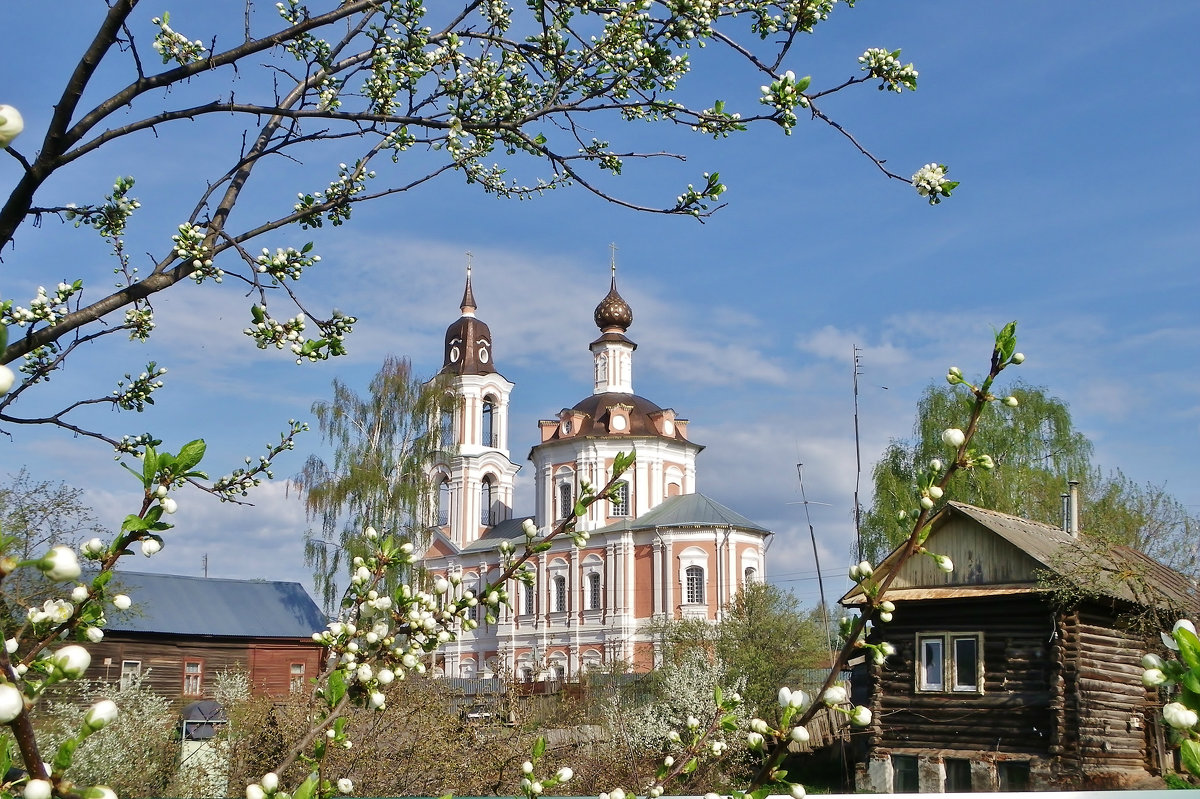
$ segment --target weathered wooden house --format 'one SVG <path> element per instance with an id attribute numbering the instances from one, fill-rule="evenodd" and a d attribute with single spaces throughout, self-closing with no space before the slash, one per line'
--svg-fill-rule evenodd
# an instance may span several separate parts
<path id="1" fill-rule="evenodd" d="M 1142 654 L 1161 645 L 1128 621 L 1146 611 L 1196 609 L 1196 585 L 1190 580 L 1126 546 L 1098 547 L 1055 527 L 963 504 L 949 503 L 934 519 L 925 547 L 953 559 L 954 571 L 941 572 L 931 558 L 917 555 L 902 565 L 885 597 L 896 604 L 893 620 L 874 629 L 871 641 L 888 640 L 897 650 L 882 666 L 863 662 L 854 670 L 853 695 L 874 712 L 872 724 L 861 737 L 857 789 L 870 792 L 920 792 L 1130 787 L 1158 774 L 1164 755 L 1158 697 L 1140 684 Z M 898 550 L 876 568 L 877 579 L 894 569 Z M 864 603 L 861 587 L 841 598 L 849 608 Z"/>
<path id="2" fill-rule="evenodd" d="M 297 689 L 318 674 L 323 661 L 323 648 L 312 641 L 312 633 L 324 630 L 327 619 L 299 583 L 219 579 L 127 572 L 115 574 L 112 586 L 132 599 L 134 605 L 124 612 L 110 609 L 103 641 L 89 646 L 93 657 L 87 678 L 124 684 L 140 677 L 158 694 L 186 703 L 211 696 L 213 676 L 224 669 L 246 671 L 255 694 L 281 696 Z"/>

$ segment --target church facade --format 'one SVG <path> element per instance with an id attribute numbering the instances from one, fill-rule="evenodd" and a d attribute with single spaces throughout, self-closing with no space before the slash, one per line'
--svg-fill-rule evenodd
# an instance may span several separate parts
<path id="1" fill-rule="evenodd" d="M 636 451 L 635 463 L 623 476 L 614 499 L 594 502 L 576 526 L 590 535 L 582 548 L 563 536 L 529 562 L 537 578 L 532 585 L 509 581 L 510 604 L 492 624 L 479 615 L 477 629 L 465 631 L 441 650 L 438 667 L 446 676 L 465 677 L 509 674 L 523 680 L 574 679 L 587 669 L 620 663 L 639 671 L 655 666 L 655 622 L 694 617 L 718 622 L 745 584 L 763 579 L 768 531 L 695 490 L 697 457 L 703 448 L 688 438 L 688 421 L 633 392 L 633 355 L 637 346 L 626 334 L 633 321 L 633 311 L 617 291 L 614 268 L 611 289 L 593 313 L 600 335 L 590 344 L 595 378 L 592 394 L 539 423 L 539 438 L 529 454 L 535 476 L 534 522 L 542 536 L 552 531 L 574 505 L 583 483 L 604 487 L 618 453 Z M 507 539 L 520 551 L 526 541 L 521 525 L 528 516 L 513 516 L 513 480 L 520 467 L 511 460 L 508 412 L 513 385 L 496 370 L 491 329 L 478 318 L 469 270 L 459 318 L 446 330 L 442 376 L 460 399 L 454 415 L 443 420 L 444 453 L 429 468 L 436 518 L 424 564 L 431 574 L 460 577 L 460 589 L 478 590 L 499 575 L 498 545 Z"/>

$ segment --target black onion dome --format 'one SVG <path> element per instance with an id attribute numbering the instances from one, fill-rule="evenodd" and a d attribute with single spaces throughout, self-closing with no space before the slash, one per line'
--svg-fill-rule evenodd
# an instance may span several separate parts
<path id="1" fill-rule="evenodd" d="M 617 291 L 614 271 L 610 291 L 598 305 L 594 313 L 594 319 L 597 326 L 604 332 L 612 330 L 623 332 L 630 327 L 633 321 L 633 312 L 629 305 Z"/>
<path id="2" fill-rule="evenodd" d="M 460 305 L 462 316 L 448 327 L 445 335 L 443 373 L 450 374 L 486 374 L 495 372 L 492 355 L 492 335 L 487 324 L 474 316 L 477 307 L 472 288 L 470 267 L 468 267 L 463 299 Z"/>

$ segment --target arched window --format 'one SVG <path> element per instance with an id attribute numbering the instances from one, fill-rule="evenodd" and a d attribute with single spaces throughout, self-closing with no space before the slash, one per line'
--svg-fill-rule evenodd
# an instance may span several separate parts
<path id="1" fill-rule="evenodd" d="M 449 412 L 443 412 L 439 419 L 440 427 L 441 448 L 448 449 L 452 448 L 454 442 L 453 433 L 453 415 Z"/>
<path id="2" fill-rule="evenodd" d="M 757 570 L 753 567 L 746 567 L 744 571 L 744 583 L 747 587 L 755 582 L 757 574 Z"/>
<path id="3" fill-rule="evenodd" d="M 589 610 L 599 610 L 601 607 L 601 575 L 597 572 L 592 572 L 587 576 L 588 598 L 587 606 Z"/>
<path id="4" fill-rule="evenodd" d="M 566 479 L 558 483 L 558 518 L 562 519 L 567 517 L 573 508 L 573 492 L 571 483 Z"/>
<path id="5" fill-rule="evenodd" d="M 437 504 L 437 524 L 440 526 L 446 526 L 450 524 L 450 513 L 451 495 L 450 484 L 448 480 L 443 478 L 440 482 L 438 487 Z"/>
<path id="6" fill-rule="evenodd" d="M 566 611 L 567 607 L 567 591 L 566 578 L 560 575 L 553 578 L 554 600 L 554 610 L 560 612 Z"/>
<path id="7" fill-rule="evenodd" d="M 482 430 L 482 445 L 486 447 L 498 447 L 498 437 L 494 433 L 494 416 L 495 406 L 494 399 L 490 396 L 484 398 L 482 409 L 481 432 Z"/>
<path id="8" fill-rule="evenodd" d="M 523 599 L 524 597 L 523 608 L 523 614 L 533 614 L 535 611 L 535 592 L 534 585 L 527 582 L 524 586 Z"/>
<path id="9" fill-rule="evenodd" d="M 685 577 L 686 602 L 689 604 L 704 604 L 705 600 L 704 593 L 704 569 L 699 566 L 690 566 L 686 569 Z"/>
<path id="10" fill-rule="evenodd" d="M 480 490 L 480 523 L 485 526 L 490 526 L 494 524 L 493 506 L 493 489 L 492 480 L 489 475 L 482 480 Z"/>

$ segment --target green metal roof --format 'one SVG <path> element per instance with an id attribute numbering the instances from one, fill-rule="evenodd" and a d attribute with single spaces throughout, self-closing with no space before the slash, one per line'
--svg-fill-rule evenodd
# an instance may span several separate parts
<path id="1" fill-rule="evenodd" d="M 635 519 L 630 519 L 601 528 L 595 534 L 630 530 L 637 530 L 670 527 L 729 527 L 765 533 L 770 531 L 701 493 L 671 496 L 654 508 Z"/>

